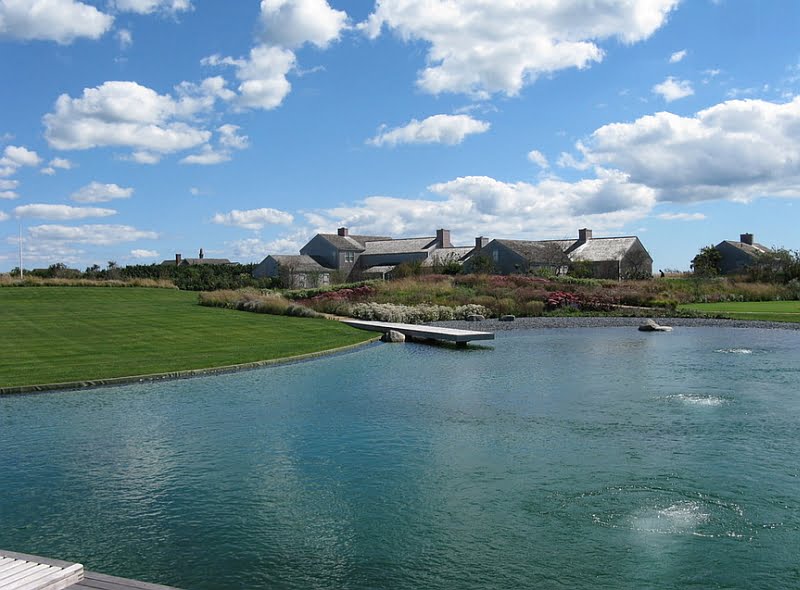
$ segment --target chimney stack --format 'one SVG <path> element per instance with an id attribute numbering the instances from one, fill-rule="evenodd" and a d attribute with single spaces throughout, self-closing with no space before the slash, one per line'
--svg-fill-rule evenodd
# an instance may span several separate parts
<path id="1" fill-rule="evenodd" d="M 202 248 L 200 248 L 199 253 L 199 259 L 201 259 L 201 261 L 204 257 L 204 253 Z"/>
<path id="2" fill-rule="evenodd" d="M 475 240 L 475 251 L 477 252 L 479 251 L 488 244 L 489 240 L 488 238 L 482 236 L 480 237 L 476 237 Z"/>
<path id="3" fill-rule="evenodd" d="M 175 256 L 176 266 L 178 266 L 180 265 L 182 260 L 182 256 L 180 253 L 176 253 Z"/>
<path id="4" fill-rule="evenodd" d="M 440 248 L 448 248 L 452 247 L 450 239 L 450 231 L 445 229 L 437 229 L 436 234 L 436 240 Z"/>
<path id="5" fill-rule="evenodd" d="M 740 235 L 740 241 L 745 244 L 753 246 L 754 237 L 752 233 L 746 233 Z"/>
<path id="6" fill-rule="evenodd" d="M 584 243 L 592 239 L 592 230 L 590 229 L 584 228 L 579 230 L 579 237 L 578 241 L 581 243 Z"/>
<path id="7" fill-rule="evenodd" d="M 342 227 L 337 229 L 338 236 L 345 237 L 349 236 L 349 231 L 347 227 Z"/>

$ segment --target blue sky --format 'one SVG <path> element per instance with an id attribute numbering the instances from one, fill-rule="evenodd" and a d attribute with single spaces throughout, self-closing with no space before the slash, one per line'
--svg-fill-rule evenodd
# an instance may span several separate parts
<path id="1" fill-rule="evenodd" d="M 22 228 L 24 265 L 29 268 L 61 262 L 82 269 L 95 263 L 146 264 L 204 249 L 207 255 L 249 263 L 277 253 L 295 253 L 313 234 L 346 226 L 356 233 L 402 236 L 433 235 L 437 227 L 450 228 L 455 244 L 469 245 L 475 236 L 538 239 L 574 237 L 581 226 L 593 229 L 595 236 L 638 235 L 654 257 L 654 268 L 686 269 L 700 247 L 749 232 L 765 245 L 800 249 L 796 200 L 800 193 L 800 4 L 794 0 L 441 0 L 94 0 L 0 0 L 0 272 L 18 265 L 18 231 Z"/>

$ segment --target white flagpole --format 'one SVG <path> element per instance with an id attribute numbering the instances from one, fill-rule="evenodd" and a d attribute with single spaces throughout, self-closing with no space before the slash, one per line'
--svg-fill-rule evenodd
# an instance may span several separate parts
<path id="1" fill-rule="evenodd" d="M 23 278 L 23 268 L 22 245 L 22 223 L 20 217 L 19 222 L 19 274 L 20 278 Z"/>

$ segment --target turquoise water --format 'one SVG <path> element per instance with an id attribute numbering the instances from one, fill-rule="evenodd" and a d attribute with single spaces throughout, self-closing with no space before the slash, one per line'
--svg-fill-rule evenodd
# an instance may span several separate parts
<path id="1" fill-rule="evenodd" d="M 92 570 L 190 588 L 792 588 L 800 584 L 800 332 L 686 328 L 667 334 L 645 334 L 626 328 L 500 333 L 492 347 L 465 350 L 421 345 L 381 345 L 312 362 L 207 378 L 0 399 L 0 548 L 80 561 Z"/>

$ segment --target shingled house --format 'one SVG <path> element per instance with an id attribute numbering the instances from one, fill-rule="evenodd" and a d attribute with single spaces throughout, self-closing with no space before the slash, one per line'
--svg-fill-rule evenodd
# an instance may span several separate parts
<path id="1" fill-rule="evenodd" d="M 725 240 L 716 245 L 715 248 L 721 254 L 720 269 L 721 274 L 735 274 L 744 272 L 748 267 L 755 263 L 758 256 L 773 250 L 754 241 L 754 237 L 752 233 L 740 234 L 740 241 Z"/>
<path id="2" fill-rule="evenodd" d="M 175 259 L 169 259 L 162 261 L 161 266 L 167 266 L 171 265 L 178 266 L 211 265 L 229 265 L 234 263 L 225 258 L 205 258 L 203 250 L 201 247 L 198 258 L 183 258 L 180 253 L 176 253 Z"/>
<path id="3" fill-rule="evenodd" d="M 327 282 L 358 280 L 366 278 L 386 278 L 398 264 L 416 262 L 426 265 L 437 250 L 445 250 L 447 254 L 462 257 L 465 252 L 451 245 L 449 230 L 439 229 L 434 236 L 395 239 L 383 236 L 351 235 L 346 227 L 338 228 L 337 234 L 316 234 L 300 251 L 300 256 L 267 256 L 256 268 L 253 274 L 256 278 L 286 276 L 288 264 L 310 269 L 295 275 L 306 274 L 306 283 L 324 271 L 328 273 Z M 310 261 L 318 266 L 312 267 Z"/>
<path id="4" fill-rule="evenodd" d="M 588 277 L 614 279 L 648 277 L 652 275 L 652 258 L 636 236 L 594 238 L 590 229 L 579 229 L 577 240 L 544 240 L 538 241 L 494 239 L 473 255 L 465 268 L 472 269 L 487 267 L 500 274 L 529 273 L 545 268 L 557 274 L 564 274 L 570 269 L 581 269 Z"/>
<path id="5" fill-rule="evenodd" d="M 253 278 L 280 277 L 284 285 L 289 288 L 307 288 L 323 286 L 331 283 L 331 269 L 325 268 L 308 255 L 269 255 L 253 271 Z"/>

